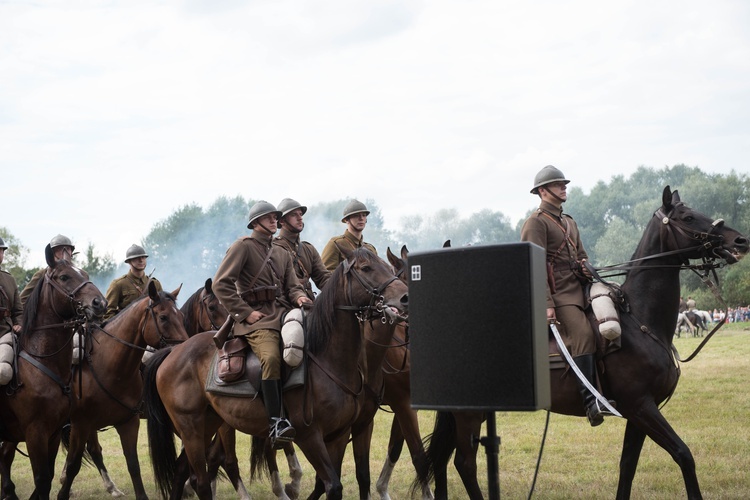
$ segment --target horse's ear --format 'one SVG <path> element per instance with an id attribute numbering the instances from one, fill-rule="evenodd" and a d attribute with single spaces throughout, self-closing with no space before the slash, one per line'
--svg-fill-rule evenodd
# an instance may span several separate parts
<path id="1" fill-rule="evenodd" d="M 664 189 L 663 194 L 663 198 L 662 200 L 664 208 L 669 208 L 672 206 L 673 200 L 673 195 L 669 185 L 667 185 Z"/>
<path id="2" fill-rule="evenodd" d="M 153 280 L 149 280 L 148 287 L 148 294 L 151 299 L 155 302 L 159 300 L 158 292 L 156 288 L 156 286 Z"/>
<path id="3" fill-rule="evenodd" d="M 174 290 L 171 294 L 172 295 L 173 295 L 176 299 L 183 285 L 182 283 L 181 283 L 178 288 Z"/>
<path id="4" fill-rule="evenodd" d="M 212 294 L 212 278 L 209 277 L 205 282 L 204 287 L 205 290 L 207 294 Z"/>
<path id="5" fill-rule="evenodd" d="M 443 245 L 443 248 L 450 248 L 451 246 L 451 240 L 449 239 L 445 241 Z"/>
<path id="6" fill-rule="evenodd" d="M 398 263 L 398 258 L 392 252 L 389 246 L 387 248 L 387 257 L 388 261 L 393 267 L 397 267 Z"/>
<path id="7" fill-rule="evenodd" d="M 408 255 L 409 252 L 406 245 L 403 245 L 401 249 L 401 259 L 405 262 L 406 262 Z"/>
<path id="8" fill-rule="evenodd" d="M 45 258 L 47 263 L 50 268 L 54 268 L 56 264 L 54 256 L 54 253 L 50 245 L 51 244 L 47 244 L 45 248 Z"/>
<path id="9" fill-rule="evenodd" d="M 353 264 L 353 262 L 351 262 L 347 259 L 343 261 L 342 262 L 340 265 L 343 266 L 343 270 L 344 274 L 348 273 L 351 268 Z"/>

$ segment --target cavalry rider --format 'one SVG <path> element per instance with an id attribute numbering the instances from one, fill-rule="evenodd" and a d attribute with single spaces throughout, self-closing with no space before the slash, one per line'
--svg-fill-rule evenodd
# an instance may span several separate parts
<path id="1" fill-rule="evenodd" d="M 21 322 L 23 310 L 16 281 L 12 275 L 3 269 L 0 273 L 0 337 L 12 331 L 16 333 L 20 332 L 21 328 Z M 4 260 L 5 251 L 8 247 L 2 238 L 0 238 L 0 265 Z"/>
<path id="2" fill-rule="evenodd" d="M 271 244 L 277 229 L 277 221 L 281 214 L 270 202 L 259 201 L 250 208 L 248 229 L 252 229 L 251 235 L 240 238 L 230 246 L 214 277 L 213 291 L 234 320 L 234 336 L 244 336 L 260 361 L 262 373 L 261 390 L 269 417 L 270 437 L 272 446 L 276 447 L 278 442 L 292 441 L 296 433 L 290 422 L 283 417 L 282 396 L 280 339 L 281 319 L 286 310 L 283 304 L 277 298 L 283 297 L 296 306 L 313 302 L 307 296 L 294 271 L 289 254 L 280 246 Z"/>
<path id="3" fill-rule="evenodd" d="M 539 208 L 525 221 L 521 231 L 521 240 L 534 243 L 545 249 L 548 266 L 548 279 L 546 291 L 546 317 L 549 322 L 559 324 L 560 333 L 577 366 L 592 386 L 596 388 L 596 366 L 595 362 L 596 344 L 595 335 L 584 311 L 587 301 L 584 291 L 585 285 L 591 278 L 590 272 L 583 264 L 589 258 L 581 241 L 577 224 L 571 216 L 563 213 L 562 205 L 567 199 L 567 180 L 561 171 L 553 166 L 547 165 L 537 173 L 531 193 L 539 196 L 541 200 Z M 579 379 L 579 384 L 589 422 L 593 427 L 603 423 L 603 416 L 611 414 L 600 406 L 596 398 Z"/>
<path id="4" fill-rule="evenodd" d="M 278 204 L 278 209 L 281 214 L 279 221 L 280 229 L 279 235 L 274 238 L 273 243 L 285 249 L 290 255 L 296 275 L 309 299 L 314 300 L 315 295 L 313 291 L 311 281 L 316 285 L 319 290 L 327 283 L 332 273 L 325 267 L 319 253 L 311 243 L 300 240 L 300 235 L 304 227 L 303 216 L 307 211 L 307 207 L 290 198 L 285 198 Z"/>
<path id="5" fill-rule="evenodd" d="M 113 280 L 110 284 L 106 293 L 107 305 L 107 310 L 104 316 L 104 320 L 108 320 L 116 314 L 125 308 L 146 292 L 149 281 L 153 281 L 157 291 L 162 291 L 162 286 L 156 278 L 146 275 L 147 260 L 148 255 L 143 247 L 134 243 L 126 251 L 126 257 L 124 261 L 130 268 L 126 274 Z"/>
<path id="6" fill-rule="evenodd" d="M 345 248 L 352 251 L 361 247 L 365 247 L 377 255 L 375 247 L 369 243 L 363 241 L 363 232 L 367 223 L 367 217 L 370 213 L 365 204 L 355 199 L 353 199 L 345 206 L 341 222 L 346 224 L 346 228 L 343 235 L 333 237 L 325 246 L 322 253 L 322 260 L 325 266 L 328 270 L 333 271 L 345 258 L 340 248 Z"/>
<path id="7" fill-rule="evenodd" d="M 52 238 L 50 242 L 47 246 L 51 249 L 55 260 L 67 260 L 72 262 L 72 258 L 75 247 L 70 239 L 62 234 L 58 234 Z M 38 270 L 20 293 L 21 304 L 24 305 L 38 283 L 47 271 L 48 267 L 46 267 Z"/>

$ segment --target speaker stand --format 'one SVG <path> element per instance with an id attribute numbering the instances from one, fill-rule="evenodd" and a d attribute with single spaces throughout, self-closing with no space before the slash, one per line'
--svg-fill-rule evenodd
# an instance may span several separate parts
<path id="1" fill-rule="evenodd" d="M 488 492 L 489 500 L 500 500 L 499 473 L 499 464 L 498 460 L 499 452 L 500 439 L 497 435 L 496 428 L 495 412 L 486 412 L 487 430 L 487 436 L 479 439 L 480 444 L 485 447 L 487 458 Z"/>

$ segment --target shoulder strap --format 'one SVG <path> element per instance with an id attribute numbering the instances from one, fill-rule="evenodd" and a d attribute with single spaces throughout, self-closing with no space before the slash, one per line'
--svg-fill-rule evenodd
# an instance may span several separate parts
<path id="1" fill-rule="evenodd" d="M 260 275 L 261 272 L 269 261 L 273 250 L 273 244 L 272 244 L 269 249 L 265 257 L 263 262 L 260 267 L 258 272 L 251 282 L 248 288 L 248 289 L 252 289 Z"/>
<path id="2" fill-rule="evenodd" d="M 548 218 L 555 224 L 560 228 L 564 235 L 564 239 L 561 245 L 553 255 L 552 260 L 553 260 L 560 254 L 566 243 L 570 243 L 573 248 L 576 248 L 577 253 L 577 248 L 575 243 L 570 236 L 567 223 L 567 220 L 563 219 L 565 222 L 565 227 L 555 218 L 552 215 L 541 209 L 538 209 L 540 213 Z"/>

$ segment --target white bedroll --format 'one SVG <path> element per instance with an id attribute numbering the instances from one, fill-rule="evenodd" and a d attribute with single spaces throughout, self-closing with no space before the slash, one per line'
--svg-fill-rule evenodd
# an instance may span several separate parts
<path id="1" fill-rule="evenodd" d="M 304 339 L 303 318 L 303 313 L 301 308 L 294 308 L 287 313 L 284 319 L 281 330 L 281 335 L 284 348 L 283 351 L 283 359 L 290 367 L 297 367 L 301 362 L 303 358 Z"/>

